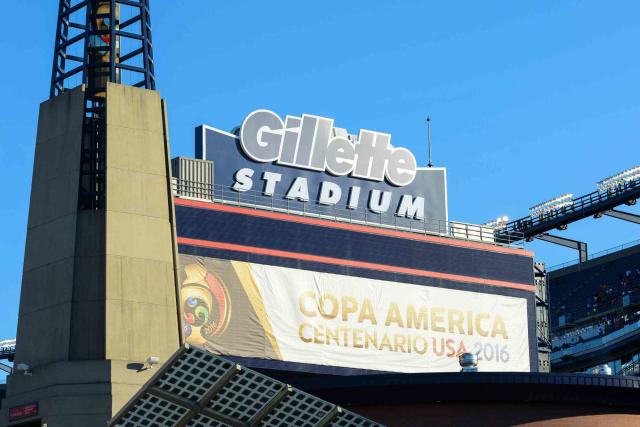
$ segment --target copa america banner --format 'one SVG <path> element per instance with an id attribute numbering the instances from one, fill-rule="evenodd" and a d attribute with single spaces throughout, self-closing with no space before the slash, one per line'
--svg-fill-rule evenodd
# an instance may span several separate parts
<path id="1" fill-rule="evenodd" d="M 465 351 L 478 354 L 480 371 L 530 371 L 526 299 L 378 280 L 242 262 L 181 255 L 181 306 L 186 342 L 203 347 L 217 354 L 352 368 L 399 372 L 445 372 L 460 371 L 457 356 Z"/>

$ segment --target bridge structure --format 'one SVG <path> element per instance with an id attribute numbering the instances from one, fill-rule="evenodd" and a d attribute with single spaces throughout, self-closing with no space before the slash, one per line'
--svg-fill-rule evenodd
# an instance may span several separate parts
<path id="1" fill-rule="evenodd" d="M 16 338 L 10 339 L 0 340 L 0 360 L 8 360 L 9 362 L 13 362 L 15 356 L 16 346 Z M 0 362 L 0 370 L 10 375 L 13 371 L 13 367 L 4 363 Z"/>
<path id="2" fill-rule="evenodd" d="M 623 182 L 605 190 L 600 189 L 591 193 L 573 199 L 568 203 L 559 208 L 521 218 L 507 223 L 503 227 L 495 229 L 496 239 L 505 242 L 516 242 L 522 239 L 529 241 L 536 239 L 578 250 L 580 263 L 588 260 L 587 243 L 548 233 L 553 230 L 566 230 L 569 224 L 589 217 L 598 218 L 605 216 L 640 224 L 640 215 L 615 209 L 621 205 L 634 206 L 640 196 L 640 175 L 634 179 Z"/>

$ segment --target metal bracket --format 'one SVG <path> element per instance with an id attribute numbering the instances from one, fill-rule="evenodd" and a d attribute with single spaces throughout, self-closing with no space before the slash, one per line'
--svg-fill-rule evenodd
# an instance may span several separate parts
<path id="1" fill-rule="evenodd" d="M 611 217 L 631 222 L 636 224 L 640 224 L 640 215 L 621 211 L 614 209 L 606 211 L 603 214 Z"/>
<path id="2" fill-rule="evenodd" d="M 587 243 L 562 237 L 551 235 L 547 233 L 542 234 L 538 235 L 534 238 L 544 241 L 577 250 L 579 253 L 579 257 L 580 263 L 588 261 Z"/>
<path id="3" fill-rule="evenodd" d="M 10 375 L 13 373 L 13 369 L 11 366 L 0 363 L 0 371 L 3 371 Z"/>
<path id="4" fill-rule="evenodd" d="M 545 301 L 539 297 L 537 296 L 535 297 L 536 303 L 536 307 L 549 307 L 549 304 Z"/>

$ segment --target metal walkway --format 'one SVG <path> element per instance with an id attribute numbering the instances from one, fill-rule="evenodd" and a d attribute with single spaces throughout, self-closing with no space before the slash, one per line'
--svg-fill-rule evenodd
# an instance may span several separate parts
<path id="1" fill-rule="evenodd" d="M 522 238 L 530 239 L 554 229 L 562 229 L 571 223 L 592 216 L 608 215 L 609 211 L 618 206 L 625 204 L 632 205 L 640 196 L 640 177 L 608 191 L 596 191 L 572 200 L 573 204 L 549 213 L 533 217 L 529 216 L 509 222 L 504 228 L 498 231 L 496 237 L 505 242 L 515 242 Z"/>

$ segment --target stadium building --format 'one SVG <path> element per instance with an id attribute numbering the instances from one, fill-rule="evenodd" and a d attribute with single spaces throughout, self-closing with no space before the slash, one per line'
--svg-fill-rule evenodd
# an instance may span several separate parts
<path id="1" fill-rule="evenodd" d="M 408 159 L 405 174 L 416 174 L 409 184 L 397 187 L 387 180 L 397 172 L 378 170 L 378 180 L 301 167 L 283 161 L 285 146 L 273 148 L 280 158 L 259 159 L 248 144 L 268 150 L 267 141 L 286 140 L 290 129 L 275 113 L 264 111 L 249 114 L 237 135 L 204 126 L 196 129 L 196 160 L 178 158 L 173 161 L 178 250 L 180 255 L 180 304 L 185 342 L 238 358 L 250 366 L 320 372 L 386 371 L 391 372 L 438 372 L 459 370 L 457 356 L 466 351 L 480 353 L 481 363 L 488 371 L 537 371 L 537 357 L 532 254 L 521 249 L 495 243 L 492 230 L 447 222 L 445 169 L 438 168 L 416 168 L 413 156 L 407 149 L 389 147 L 390 157 L 402 152 Z M 381 133 L 371 138 L 363 130 L 357 138 L 327 125 L 333 120 L 304 115 L 300 118 L 288 116 L 287 121 L 302 121 L 300 135 L 305 136 L 307 121 L 327 122 L 324 142 L 317 137 L 313 149 L 335 154 L 334 146 L 355 147 L 356 152 L 379 147 Z M 386 162 L 372 157 L 369 161 L 370 172 Z M 301 136 L 296 151 L 302 153 L 307 143 Z M 355 163 L 354 173 L 365 158 L 363 153 Z M 465 232 L 470 238 L 457 238 L 451 234 Z M 272 121 L 254 123 L 256 117 Z M 368 140 L 369 148 L 359 148 Z M 323 131 L 317 124 L 316 135 Z"/>
<path id="2" fill-rule="evenodd" d="M 259 109 L 249 112 L 230 133 L 205 124 L 195 129 L 194 157 L 171 157 L 166 104 L 156 90 L 148 0 L 60 1 L 50 98 L 40 106 L 16 343 L 7 352 L 14 361 L 1 409 L 0 425 L 28 427 L 37 426 L 329 426 L 426 425 L 449 423 L 508 425 L 569 418 L 588 426 L 605 421 L 629 426 L 637 420 L 640 379 L 591 375 L 538 373 L 547 369 L 540 342 L 545 342 L 545 273 L 523 244 L 526 234 L 511 227 L 479 226 L 449 220 L 445 168 L 421 167 L 413 154 L 387 132 L 364 130 L 352 134 L 325 116 Z M 479 372 L 460 372 L 460 354 L 474 353 Z M 83 86 L 67 87 L 73 75 L 82 75 Z"/>
<path id="3" fill-rule="evenodd" d="M 640 244 L 634 242 L 624 247 L 592 257 L 589 261 L 556 269 L 549 273 L 552 358 L 553 371 L 575 372 L 590 371 L 606 364 L 613 373 L 624 375 L 638 375 L 640 347 Z"/>
<path id="4" fill-rule="evenodd" d="M 636 241 L 595 254 L 588 254 L 588 243 L 549 233 L 554 230 L 565 231 L 571 223 L 586 219 L 598 219 L 605 216 L 640 225 L 640 215 L 617 207 L 636 205 L 640 194 L 640 167 L 633 167 L 597 182 L 595 191 L 579 197 L 566 194 L 531 207 L 529 216 L 507 223 L 496 233 L 503 239 L 509 239 L 511 232 L 521 232 L 528 241 L 536 239 L 577 250 L 578 260 L 552 267 L 546 279 L 548 291 L 538 292 L 539 306 L 544 306 L 546 310 L 539 310 L 536 321 L 539 329 L 547 329 L 538 336 L 551 338 L 539 340 L 539 348 L 545 348 L 547 353 L 541 360 L 549 358 L 552 372 L 593 372 L 607 374 L 636 375 L 640 372 L 638 368 L 638 300 L 637 296 L 640 276 L 639 263 L 640 244 Z M 548 301 L 544 298 L 543 294 L 548 294 Z M 537 278 L 544 275 L 536 274 Z"/>

